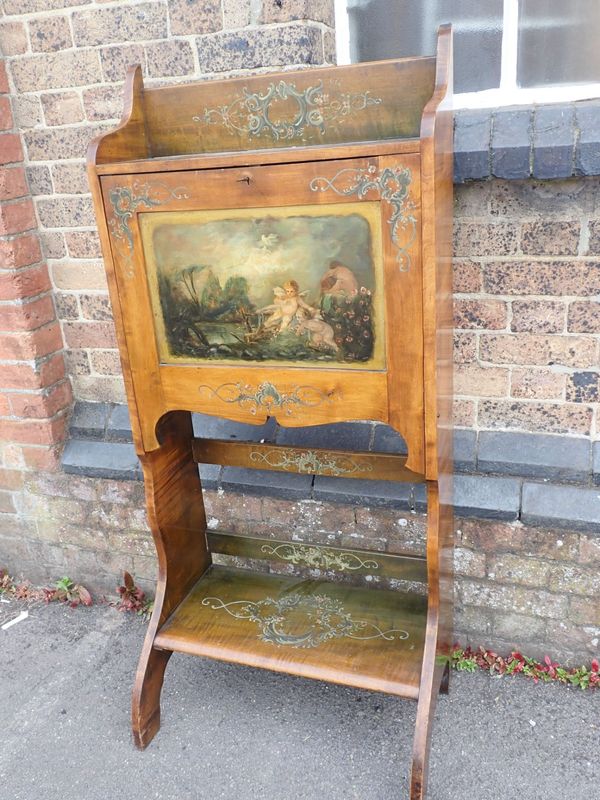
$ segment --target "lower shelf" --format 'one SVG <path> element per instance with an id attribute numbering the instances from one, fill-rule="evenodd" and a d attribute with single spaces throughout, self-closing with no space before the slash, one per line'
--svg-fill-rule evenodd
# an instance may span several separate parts
<path id="1" fill-rule="evenodd" d="M 377 589 L 367 589 L 321 580 L 302 580 L 294 577 L 257 573 L 247 570 L 212 565 L 158 632 L 154 642 L 156 648 L 197 655 L 413 698 L 418 696 L 426 623 L 427 599 L 418 595 Z"/>

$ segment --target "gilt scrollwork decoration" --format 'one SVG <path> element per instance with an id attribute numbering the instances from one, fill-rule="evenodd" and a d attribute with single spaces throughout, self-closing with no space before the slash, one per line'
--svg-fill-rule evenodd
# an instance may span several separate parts
<path id="1" fill-rule="evenodd" d="M 363 569 L 372 570 L 379 570 L 379 563 L 371 558 L 363 559 L 353 552 L 334 550 L 313 545 L 306 545 L 287 543 L 283 543 L 275 546 L 266 544 L 261 547 L 261 552 L 298 566 L 304 566 L 317 569 L 348 571 L 354 571 Z"/>
<path id="2" fill-rule="evenodd" d="M 279 409 L 283 411 L 285 415 L 290 416 L 297 411 L 301 411 L 303 407 L 314 407 L 331 401 L 336 391 L 327 392 L 311 386 L 297 386 L 288 392 L 282 392 L 273 384 L 269 382 L 263 382 L 257 387 L 241 383 L 225 383 L 215 388 L 208 385 L 202 385 L 197 389 L 201 393 L 206 393 L 227 404 L 236 404 L 243 408 L 249 410 L 254 416 L 260 409 L 269 414 Z"/>
<path id="3" fill-rule="evenodd" d="M 297 648 L 314 648 L 332 639 L 343 638 L 358 640 L 383 639 L 389 641 L 409 639 L 409 633 L 401 629 L 384 630 L 368 620 L 353 618 L 340 601 L 325 595 L 305 595 L 298 593 L 291 593 L 278 598 L 267 597 L 258 601 L 240 600 L 225 602 L 217 597 L 205 597 L 202 601 L 202 606 L 209 606 L 213 611 L 223 610 L 236 619 L 247 620 L 256 624 L 259 628 L 258 638 L 273 645 Z"/>
<path id="4" fill-rule="evenodd" d="M 316 129 L 321 135 L 325 133 L 327 124 L 344 118 L 382 102 L 381 98 L 371 96 L 369 91 L 355 93 L 330 90 L 326 92 L 321 81 L 300 91 L 294 83 L 281 80 L 269 84 L 265 92 L 249 92 L 246 88 L 227 105 L 205 109 L 203 113 L 192 117 L 193 121 L 202 124 L 220 124 L 232 132 L 246 134 L 249 138 L 267 136 L 274 141 L 301 138 L 306 129 Z M 285 110 L 281 107 L 281 101 L 292 101 L 292 112 L 287 106 Z"/>
<path id="5" fill-rule="evenodd" d="M 159 206 L 171 199 L 188 199 L 188 195 L 180 188 L 171 189 L 164 184 L 157 182 L 148 182 L 134 181 L 131 187 L 125 186 L 117 186 L 110 189 L 108 193 L 108 198 L 112 208 L 112 216 L 109 220 L 109 227 L 112 237 L 116 242 L 125 265 L 125 274 L 129 277 L 133 277 L 133 257 L 134 241 L 130 223 L 135 214 L 139 209 Z"/>
<path id="6" fill-rule="evenodd" d="M 250 451 L 250 459 L 255 462 L 265 464 L 272 467 L 284 469 L 294 468 L 298 473 L 311 474 L 330 475 L 338 477 L 351 475 L 358 472 L 371 472 L 373 468 L 369 463 L 358 461 L 352 456 L 324 451 L 317 452 L 312 450 L 307 450 L 286 448 L 263 451 Z"/>
<path id="7" fill-rule="evenodd" d="M 369 192 L 375 192 L 380 199 L 389 203 L 391 207 L 391 214 L 388 220 L 392 242 L 396 248 L 398 265 L 401 272 L 409 272 L 411 264 L 410 249 L 416 240 L 417 232 L 417 221 L 414 213 L 415 205 L 409 196 L 409 189 L 412 178 L 411 171 L 408 167 L 386 167 L 379 171 L 373 164 L 365 168 L 343 168 L 331 178 L 320 176 L 310 180 L 310 189 L 315 192 L 332 191 L 341 196 L 355 196 L 360 200 L 365 198 Z M 400 236 L 401 232 L 405 232 L 404 242 Z"/>

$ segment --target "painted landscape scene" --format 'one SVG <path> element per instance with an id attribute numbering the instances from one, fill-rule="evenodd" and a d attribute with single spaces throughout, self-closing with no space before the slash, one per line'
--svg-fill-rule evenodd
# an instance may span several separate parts
<path id="1" fill-rule="evenodd" d="M 377 339 L 377 277 L 373 261 L 371 228 L 367 217 L 357 213 L 321 213 L 253 216 L 232 212 L 231 217 L 214 218 L 214 212 L 165 213 L 146 215 L 150 224 L 143 234 L 150 238 L 155 274 L 155 317 L 159 313 L 165 341 L 160 343 L 163 356 L 171 359 L 249 362 L 269 362 L 373 365 Z"/>

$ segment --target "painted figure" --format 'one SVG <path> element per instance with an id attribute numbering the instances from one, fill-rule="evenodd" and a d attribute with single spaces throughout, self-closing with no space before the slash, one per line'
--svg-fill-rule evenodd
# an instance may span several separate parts
<path id="1" fill-rule="evenodd" d="M 340 349 L 334 339 L 334 332 L 332 327 L 324 320 L 319 312 L 313 312 L 308 317 L 305 310 L 301 310 L 296 314 L 299 323 L 296 329 L 296 334 L 301 335 L 308 330 L 309 336 L 309 342 L 311 346 L 321 349 L 322 348 L 331 349 L 336 352 Z"/>
<path id="2" fill-rule="evenodd" d="M 353 297 L 358 293 L 359 285 L 357 280 L 352 270 L 339 261 L 335 260 L 330 262 L 329 267 L 321 279 L 321 288 L 322 294 L 335 295 L 341 295 L 349 297 Z"/>
<path id="3" fill-rule="evenodd" d="M 279 325 L 278 334 L 288 328 L 294 317 L 300 309 L 307 311 L 311 314 L 318 313 L 316 309 L 306 303 L 304 296 L 308 294 L 308 290 L 300 292 L 298 283 L 293 279 L 284 283 L 283 287 L 275 287 L 273 290 L 275 297 L 273 303 L 258 310 L 258 313 L 270 313 L 271 315 L 264 324 L 264 328 L 268 330 Z"/>

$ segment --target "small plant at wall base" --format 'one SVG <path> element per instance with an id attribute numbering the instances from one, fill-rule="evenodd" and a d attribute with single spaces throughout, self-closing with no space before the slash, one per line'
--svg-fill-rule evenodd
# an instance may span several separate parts
<path id="1" fill-rule="evenodd" d="M 518 674 L 531 678 L 535 681 L 549 682 L 554 681 L 583 689 L 600 687 L 600 664 L 598 660 L 592 660 L 590 667 L 565 668 L 554 662 L 546 655 L 543 663 L 539 662 L 532 658 L 527 657 L 516 651 L 511 652 L 509 656 L 505 657 L 500 656 L 493 651 L 480 646 L 477 650 L 470 647 L 464 649 L 457 646 L 452 652 L 449 658 L 450 666 L 459 671 L 474 672 L 479 668 L 497 676 Z"/>
<path id="2" fill-rule="evenodd" d="M 151 615 L 153 608 L 153 600 L 146 598 L 144 591 L 136 585 L 133 576 L 128 572 L 124 570 L 123 577 L 123 584 L 116 588 L 119 595 L 119 600 L 117 604 L 112 604 L 117 610 L 126 612 L 133 611 L 146 620 Z"/>
<path id="3" fill-rule="evenodd" d="M 58 580 L 53 587 L 35 587 L 28 581 L 23 579 L 19 581 L 10 575 L 6 569 L 0 569 L 0 594 L 13 599 L 31 603 L 43 601 L 47 603 L 55 601 L 67 604 L 74 608 L 80 605 L 91 606 L 93 601 L 89 592 L 83 585 L 73 583 L 70 578 L 66 576 Z"/>
<path id="4" fill-rule="evenodd" d="M 74 608 L 80 605 L 91 606 L 93 602 L 89 591 L 83 586 L 79 584 L 75 584 L 71 579 L 66 576 L 56 581 L 54 589 L 46 590 L 47 594 L 47 602 L 54 600 L 67 604 L 72 608 Z"/>

